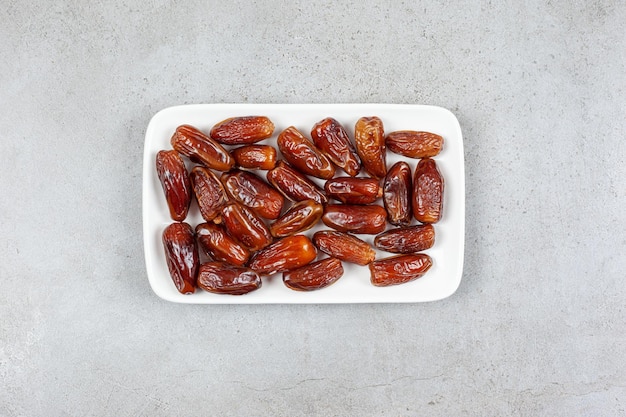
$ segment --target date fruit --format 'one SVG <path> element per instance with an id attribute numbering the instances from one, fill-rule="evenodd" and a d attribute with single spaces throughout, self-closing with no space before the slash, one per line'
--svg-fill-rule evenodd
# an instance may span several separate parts
<path id="1" fill-rule="evenodd" d="M 436 156 L 442 150 L 443 144 L 443 137 L 439 135 L 430 132 L 405 130 L 392 132 L 387 135 L 386 142 L 388 149 L 395 153 L 412 158 L 423 158 Z"/>
<path id="2" fill-rule="evenodd" d="M 183 221 L 187 216 L 192 196 L 192 191 L 189 176 L 183 160 L 178 152 L 174 150 L 162 150 L 157 153 L 156 160 L 156 168 L 159 179 L 166 198 L 171 218 L 176 221 Z"/>
<path id="3" fill-rule="evenodd" d="M 287 164 L 283 161 L 279 161 L 274 169 L 268 171 L 267 176 L 268 181 L 286 197 L 293 201 L 301 201 L 309 199 L 321 204 L 326 204 L 328 200 L 323 191 L 313 182 L 304 175 Z"/>
<path id="4" fill-rule="evenodd" d="M 361 166 L 361 161 L 344 127 L 336 120 L 332 118 L 326 118 L 314 125 L 311 132 L 311 136 L 315 145 L 336 165 L 342 169 L 349 175 L 353 177 L 359 173 Z"/>
<path id="5" fill-rule="evenodd" d="M 222 216 L 224 225 L 229 234 L 245 246 L 251 251 L 255 251 L 265 247 L 272 242 L 272 237 L 269 230 L 261 218 L 249 209 L 239 203 L 233 202 L 223 207 L 222 211 Z"/>
<path id="6" fill-rule="evenodd" d="M 254 173 L 238 170 L 232 170 L 222 175 L 221 180 L 228 194 L 232 199 L 241 203 L 254 211 L 255 213 L 264 218 L 273 220 L 279 217 L 284 204 L 284 198 L 282 194 L 277 191 Z"/>
<path id="7" fill-rule="evenodd" d="M 211 223 L 203 223 L 196 226 L 196 236 L 197 240 L 208 256 L 217 261 L 223 261 L 233 265 L 242 266 L 246 264 L 250 257 L 250 252 L 242 245 L 231 236 L 227 232 L 222 226 Z"/>
<path id="8" fill-rule="evenodd" d="M 383 124 L 380 118 L 375 117 L 363 117 L 358 120 L 355 126 L 355 138 L 356 150 L 366 171 L 373 177 L 379 179 L 384 178 L 386 174 L 386 150 Z"/>
<path id="9" fill-rule="evenodd" d="M 344 273 L 343 267 L 341 261 L 335 258 L 327 258 L 304 266 L 294 270 L 287 271 L 283 273 L 283 282 L 290 289 L 298 291 L 312 291 L 324 288 L 336 282 Z"/>
<path id="10" fill-rule="evenodd" d="M 411 254 L 409 255 L 400 255 L 374 261 L 369 266 L 371 277 L 371 283 L 375 286 L 381 287 L 402 284 L 416 279 L 422 276 L 429 270 L 432 265 L 432 259 L 427 254 Z"/>
<path id="11" fill-rule="evenodd" d="M 431 248 L 434 244 L 435 240 L 435 230 L 433 226 L 429 224 L 424 224 L 389 230 L 378 235 L 374 240 L 374 244 L 377 248 L 388 252 L 406 254 L 418 252 Z"/>
<path id="12" fill-rule="evenodd" d="M 252 258 L 247 266 L 261 275 L 271 275 L 278 272 L 283 272 L 292 269 L 296 269 L 310 263 L 316 258 L 317 250 L 309 238 L 304 235 L 296 235 L 286 237 L 276 241 L 265 248 L 257 252 Z"/>
<path id="13" fill-rule="evenodd" d="M 171 144 L 173 148 L 181 154 L 188 157 L 194 162 L 206 165 L 206 167 L 220 171 L 226 171 L 232 168 L 234 164 L 234 160 L 228 152 L 218 143 L 193 126 L 187 125 L 181 125 L 176 130 L 171 139 Z"/>
<path id="14" fill-rule="evenodd" d="M 387 211 L 389 223 L 398 226 L 407 226 L 411 223 L 412 217 L 411 195 L 412 189 L 411 171 L 409 165 L 403 161 L 399 161 L 390 168 L 385 178 L 383 185 L 383 197 L 384 205 Z"/>
<path id="15" fill-rule="evenodd" d="M 437 167 L 435 160 L 428 158 L 420 159 L 415 171 L 413 185 L 413 213 L 415 218 L 422 223 L 436 223 L 442 218 L 443 206 L 444 180 Z"/>
<path id="16" fill-rule="evenodd" d="M 336 205 L 328 204 L 325 209 L 322 220 L 327 226 L 342 232 L 349 232 L 359 234 L 378 234 L 385 230 L 387 213 L 383 207 L 378 205 Z"/>
<path id="17" fill-rule="evenodd" d="M 196 285 L 198 266 L 199 268 L 199 256 L 193 230 L 189 224 L 185 223 L 172 223 L 164 229 L 162 236 L 162 241 L 164 248 L 167 265 L 171 277 L 178 291 L 183 294 L 189 294 L 194 293 Z"/>
<path id="18" fill-rule="evenodd" d="M 328 180 L 325 184 L 325 192 L 328 197 L 336 199 L 346 204 L 367 204 L 372 203 L 382 196 L 382 190 L 377 179 L 371 178 L 366 178 L 338 177 Z"/>
<path id="19" fill-rule="evenodd" d="M 294 204 L 291 208 L 280 217 L 276 221 L 270 225 L 270 232 L 275 237 L 284 237 L 303 232 L 310 229 L 320 220 L 323 213 L 323 206 L 312 200 L 304 200 Z"/>
<path id="20" fill-rule="evenodd" d="M 197 166 L 192 169 L 191 176 L 191 181 L 201 215 L 205 221 L 213 221 L 220 213 L 221 208 L 226 204 L 227 200 L 225 191 L 223 185 L 212 171 L 207 168 L 201 166 Z"/>
<path id="21" fill-rule="evenodd" d="M 279 149 L 284 157 L 291 165 L 302 173 L 323 179 L 329 179 L 333 177 L 335 172 L 335 168 L 331 161 L 309 140 L 299 131 L 295 127 L 290 126 L 278 135 L 277 142 Z"/>
<path id="22" fill-rule="evenodd" d="M 251 169 L 268 170 L 272 169 L 276 166 L 277 158 L 277 153 L 275 148 L 269 145 L 247 145 L 232 150 L 231 154 L 235 161 L 237 166 L 244 169 Z"/>
<path id="23" fill-rule="evenodd" d="M 362 266 L 370 263 L 375 260 L 376 253 L 372 247 L 364 241 L 354 236 L 347 233 L 335 231 L 318 231 L 313 236 L 314 245 L 320 250 L 325 253 L 340 260 L 357 264 Z"/>
<path id="24" fill-rule="evenodd" d="M 199 269 L 197 282 L 198 286 L 206 291 L 217 294 L 242 295 L 258 289 L 263 285 L 260 276 L 255 272 L 250 269 L 244 267 L 231 265 L 225 262 L 213 261 L 202 264 Z"/>
<path id="25" fill-rule="evenodd" d="M 269 118 L 262 116 L 245 116 L 243 117 L 235 117 L 224 120 L 216 124 L 210 131 L 210 136 L 218 142 L 229 145 L 235 145 L 250 144 L 271 137 L 274 131 L 274 125 Z"/>

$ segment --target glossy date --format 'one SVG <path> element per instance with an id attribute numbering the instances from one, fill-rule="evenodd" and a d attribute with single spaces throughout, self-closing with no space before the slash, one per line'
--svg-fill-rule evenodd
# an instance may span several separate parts
<path id="1" fill-rule="evenodd" d="M 286 129 L 278 136 L 277 143 L 280 151 L 288 162 L 302 173 L 323 179 L 329 179 L 333 177 L 335 172 L 335 168 L 331 161 L 308 139 L 299 131 L 295 127 L 291 126 Z"/>
<path id="2" fill-rule="evenodd" d="M 349 232 L 359 234 L 377 234 L 383 232 L 386 226 L 386 218 L 387 214 L 384 208 L 378 205 L 338 205 L 329 204 L 325 208 L 322 220 L 327 226 L 342 232 Z"/>
<path id="3" fill-rule="evenodd" d="M 374 244 L 378 249 L 394 253 L 408 254 L 422 251 L 431 248 L 435 242 L 435 230 L 433 226 L 429 224 L 424 224 L 389 230 L 378 235 L 374 240 Z"/>
<path id="4" fill-rule="evenodd" d="M 188 125 L 181 125 L 176 130 L 171 139 L 171 144 L 174 149 L 194 162 L 204 164 L 206 167 L 220 171 L 226 171 L 233 167 L 235 161 L 228 152 L 217 142 L 195 127 Z"/>
<path id="5" fill-rule="evenodd" d="M 211 129 L 210 134 L 211 138 L 221 143 L 229 145 L 238 145 L 254 143 L 272 136 L 274 129 L 274 125 L 269 118 L 262 116 L 245 116 L 241 117 L 235 117 L 224 120 L 218 123 Z"/>
<path id="6" fill-rule="evenodd" d="M 298 268 L 310 263 L 316 258 L 317 250 L 309 238 L 304 235 L 296 235 L 286 237 L 276 241 L 270 245 L 256 253 L 247 266 L 261 275 L 272 275 L 272 274 Z"/>
<path id="7" fill-rule="evenodd" d="M 250 172 L 238 170 L 232 170 L 221 175 L 221 180 L 229 196 L 236 201 L 241 203 L 251 209 L 260 216 L 267 219 L 274 219 L 278 218 L 282 210 L 284 202 L 284 197 L 277 191 L 258 176 Z"/>
<path id="8" fill-rule="evenodd" d="M 415 171 L 413 183 L 413 212 L 415 219 L 422 223 L 436 223 L 441 219 L 443 211 L 443 202 L 444 180 L 438 169 L 435 160 L 428 158 L 420 160 Z"/>
<path id="9" fill-rule="evenodd" d="M 309 264 L 294 270 L 287 271 L 283 273 L 283 282 L 290 289 L 298 291 L 312 291 L 324 288 L 334 283 L 343 275 L 344 271 L 341 261 L 335 258 L 327 258 L 322 260 Z"/>
<path id="10" fill-rule="evenodd" d="M 361 265 L 366 265 L 375 260 L 376 253 L 372 247 L 366 242 L 350 234 L 342 232 L 329 230 L 327 231 L 318 231 L 313 236 L 314 245 L 320 250 L 325 253 L 340 260 Z"/>
<path id="11" fill-rule="evenodd" d="M 374 261 L 369 265 L 371 284 L 381 287 L 386 286 L 397 285 L 412 281 L 422 276 L 429 270 L 432 265 L 432 259 L 427 254 L 412 254 L 408 255 L 400 255 Z"/>
<path id="12" fill-rule="evenodd" d="M 411 170 L 408 164 L 403 161 L 399 161 L 390 168 L 385 178 L 383 185 L 383 202 L 388 215 L 388 221 L 392 224 L 398 226 L 407 226 L 411 223 L 412 217 L 412 205 L 411 201 L 412 187 Z"/>
<path id="13" fill-rule="evenodd" d="M 359 173 L 361 166 L 361 161 L 344 127 L 336 120 L 332 118 L 326 118 L 315 124 L 311 131 L 311 136 L 315 145 L 336 165 L 342 169 L 349 175 L 353 177 Z"/>
<path id="14" fill-rule="evenodd" d="M 162 241 L 169 273 L 178 291 L 183 294 L 191 294 L 195 291 L 199 261 L 197 246 L 194 236 L 193 230 L 189 224 L 185 223 L 172 223 L 163 230 L 162 237 Z"/>
<path id="15" fill-rule="evenodd" d="M 379 179 L 384 178 L 386 174 L 386 150 L 383 124 L 380 118 L 375 117 L 363 117 L 358 120 L 355 126 L 355 138 L 356 150 L 366 171 L 373 177 Z"/>
<path id="16" fill-rule="evenodd" d="M 157 153 L 156 160 L 156 166 L 157 174 L 166 198 L 171 218 L 176 221 L 184 221 L 187 216 L 192 196 L 192 190 L 189 176 L 183 160 L 178 152 L 174 150 L 162 150 Z"/>
<path id="17" fill-rule="evenodd" d="M 196 228 L 196 237 L 201 248 L 205 251 L 208 256 L 217 261 L 223 261 L 233 265 L 242 266 L 250 259 L 250 252 L 242 245 L 229 235 L 223 226 L 212 223 L 200 223 Z"/>
<path id="18" fill-rule="evenodd" d="M 260 276 L 249 268 L 231 265 L 225 262 L 215 261 L 202 264 L 199 269 L 197 283 L 198 286 L 206 291 L 217 294 L 242 295 L 249 293 L 258 289 L 263 285 Z"/>

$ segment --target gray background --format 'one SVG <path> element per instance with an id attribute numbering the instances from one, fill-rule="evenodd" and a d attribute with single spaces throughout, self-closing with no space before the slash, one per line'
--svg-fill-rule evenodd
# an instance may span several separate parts
<path id="1" fill-rule="evenodd" d="M 20 2 L 9 0 L 0 5 L 0 195 L 0 416 L 315 415 L 390 416 L 509 415 L 626 415 L 626 328 L 624 272 L 626 268 L 626 161 L 626 6 L 619 1 L 503 2 L 280 2 L 276 1 L 190 2 Z M 467 185 L 466 258 L 462 285 L 452 297 L 440 302 L 409 305 L 331 305 L 191 306 L 166 303 L 151 293 L 144 268 L 141 209 L 142 148 L 146 124 L 156 111 L 171 105 L 216 102 L 293 103 L 342 102 L 418 103 L 443 106 L 455 112 L 464 131 Z"/>

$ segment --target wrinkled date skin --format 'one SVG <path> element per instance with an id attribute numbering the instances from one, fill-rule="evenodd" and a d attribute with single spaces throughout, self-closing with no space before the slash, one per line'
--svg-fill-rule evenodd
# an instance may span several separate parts
<path id="1" fill-rule="evenodd" d="M 309 238 L 303 235 L 296 235 L 280 239 L 255 254 L 247 266 L 261 275 L 271 275 L 275 273 L 299 268 L 310 263 L 316 258 L 317 250 Z"/>
<path id="2" fill-rule="evenodd" d="M 336 177 L 327 181 L 324 188 L 327 197 L 336 199 L 346 204 L 368 204 L 372 203 L 382 196 L 382 190 L 377 179 L 371 178 Z"/>
<path id="3" fill-rule="evenodd" d="M 188 173 L 183 160 L 176 150 L 162 150 L 157 153 L 156 160 L 156 166 L 158 177 L 165 195 L 171 218 L 176 221 L 183 221 L 187 216 L 192 196 L 192 189 Z"/>
<path id="4" fill-rule="evenodd" d="M 222 226 L 211 223 L 203 223 L 196 226 L 196 238 L 201 248 L 205 251 L 207 255 L 217 261 L 223 261 L 233 265 L 242 266 L 246 264 L 250 257 L 250 252 L 232 237 L 228 233 Z"/>
<path id="5" fill-rule="evenodd" d="M 227 201 L 225 191 L 222 184 L 212 171 L 205 167 L 197 166 L 192 169 L 190 177 L 201 215 L 205 221 L 212 221 L 219 215 L 221 209 Z"/>
<path id="6" fill-rule="evenodd" d="M 238 170 L 233 170 L 222 175 L 221 180 L 229 196 L 252 210 L 261 217 L 272 220 L 279 217 L 284 204 L 284 198 L 282 194 L 277 191 L 258 176 L 249 172 Z"/>
<path id="7" fill-rule="evenodd" d="M 273 240 L 269 230 L 261 218 L 249 209 L 238 203 L 233 202 L 223 207 L 222 212 L 222 216 L 223 222 L 229 234 L 245 246 L 251 251 L 256 251 L 270 244 Z"/>
<path id="8" fill-rule="evenodd" d="M 210 136 L 218 142 L 229 145 L 234 145 L 251 144 L 267 138 L 271 137 L 274 131 L 274 125 L 269 118 L 262 116 L 246 116 L 230 118 L 216 124 L 210 131 Z"/>
<path id="9" fill-rule="evenodd" d="M 234 159 L 237 166 L 244 169 L 249 169 L 268 170 L 272 169 L 276 166 L 277 158 L 277 153 L 275 148 L 269 145 L 247 145 L 232 150 L 231 154 Z"/>
<path id="10" fill-rule="evenodd" d="M 443 206 L 444 180 L 437 167 L 435 160 L 428 158 L 420 160 L 415 170 L 413 185 L 413 213 L 415 218 L 422 223 L 436 223 L 442 218 Z"/>
<path id="11" fill-rule="evenodd" d="M 381 287 L 386 286 L 397 285 L 412 281 L 422 276 L 429 270 L 432 265 L 432 259 L 427 254 L 412 254 L 408 255 L 400 255 L 374 261 L 369 266 L 371 277 L 371 283 L 375 286 Z"/>
<path id="12" fill-rule="evenodd" d="M 388 215 L 388 219 L 391 224 L 398 226 L 408 226 L 411 222 L 413 216 L 411 199 L 412 187 L 411 170 L 408 164 L 403 161 L 399 161 L 390 168 L 384 181 L 383 186 L 383 201 Z"/>
<path id="13" fill-rule="evenodd" d="M 301 201 L 310 199 L 320 204 L 326 204 L 328 200 L 323 191 L 318 186 L 305 176 L 298 171 L 294 169 L 283 161 L 279 161 L 274 169 L 268 171 L 267 176 L 268 181 L 286 197 L 293 201 Z"/>
<path id="14" fill-rule="evenodd" d="M 390 230 L 382 233 L 375 237 L 374 244 L 377 248 L 388 252 L 404 254 L 409 254 L 425 250 L 430 248 L 434 245 L 435 239 L 435 230 L 433 226 L 429 224 L 425 224 Z"/>
<path id="15" fill-rule="evenodd" d="M 172 223 L 163 231 L 162 240 L 169 272 L 172 279 L 178 291 L 183 294 L 189 294 L 194 293 L 196 285 L 198 266 L 199 268 L 199 256 L 193 230 L 189 224 L 185 223 Z"/>
<path id="16" fill-rule="evenodd" d="M 327 226 L 342 232 L 349 232 L 359 234 L 378 234 L 385 230 L 387 213 L 383 207 L 378 205 L 336 205 L 328 204 L 325 209 L 322 220 Z"/>
<path id="17" fill-rule="evenodd" d="M 336 165 L 342 169 L 349 175 L 353 177 L 359 173 L 361 166 L 361 161 L 344 127 L 336 120 L 332 118 L 326 118 L 314 125 L 311 132 L 311 136 L 315 145 Z"/>
<path id="18" fill-rule="evenodd" d="M 203 164 L 209 168 L 221 171 L 227 171 L 233 167 L 235 161 L 227 151 L 218 143 L 193 126 L 187 125 L 181 125 L 176 130 L 171 139 L 171 144 L 173 148 L 181 154 L 188 157 L 194 162 Z"/>
<path id="19" fill-rule="evenodd" d="M 258 289 L 263 285 L 260 277 L 256 272 L 244 267 L 231 265 L 225 262 L 213 261 L 201 265 L 199 269 L 197 283 L 200 288 L 212 293 L 234 295 L 243 295 Z"/>
<path id="20" fill-rule="evenodd" d="M 387 135 L 386 142 L 387 148 L 393 152 L 411 158 L 424 158 L 436 156 L 441 152 L 443 145 L 443 137 L 439 135 L 430 132 L 405 130 L 392 132 Z"/>
<path id="21" fill-rule="evenodd" d="M 374 178 L 381 179 L 385 177 L 386 173 L 386 150 L 383 123 L 378 117 L 362 117 L 357 122 L 355 126 L 355 139 L 356 149 L 359 156 L 366 171 Z"/>
<path id="22" fill-rule="evenodd" d="M 273 223 L 270 226 L 270 232 L 275 237 L 284 237 L 303 232 L 310 229 L 320 220 L 323 213 L 323 206 L 312 200 L 305 200 L 296 203 L 287 211 Z"/>
<path id="23" fill-rule="evenodd" d="M 372 247 L 364 241 L 354 236 L 347 233 L 335 231 L 318 231 L 313 236 L 314 245 L 320 250 L 325 253 L 340 260 L 353 263 L 364 266 L 375 260 L 376 253 Z"/>
<path id="24" fill-rule="evenodd" d="M 294 270 L 288 271 L 283 273 L 283 282 L 290 289 L 298 291 L 312 291 L 324 288 L 334 283 L 343 275 L 344 271 L 341 261 L 335 258 L 328 258 L 310 264 Z"/>
<path id="25" fill-rule="evenodd" d="M 331 161 L 309 140 L 299 131 L 295 127 L 291 126 L 281 132 L 277 139 L 277 143 L 280 151 L 285 158 L 291 165 L 302 173 L 323 179 L 329 179 L 333 177 L 335 172 L 335 168 Z"/>

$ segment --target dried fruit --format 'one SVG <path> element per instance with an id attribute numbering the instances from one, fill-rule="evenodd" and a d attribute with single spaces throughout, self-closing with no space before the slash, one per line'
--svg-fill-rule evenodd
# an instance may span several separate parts
<path id="1" fill-rule="evenodd" d="M 260 276 L 251 269 L 243 267 L 231 265 L 225 262 L 214 261 L 200 265 L 197 283 L 200 288 L 212 293 L 234 295 L 242 295 L 258 289 L 263 285 Z"/>
<path id="2" fill-rule="evenodd" d="M 302 135 L 295 127 L 290 126 L 278 135 L 277 142 L 279 149 L 287 161 L 295 168 L 305 174 L 324 179 L 329 179 L 333 177 L 335 172 L 335 167 L 327 157 L 309 140 Z"/>
<path id="3" fill-rule="evenodd" d="M 225 190 L 222 184 L 211 170 L 201 166 L 197 166 L 192 169 L 191 176 L 191 181 L 201 215 L 205 221 L 212 221 L 217 217 L 221 209 L 227 201 Z"/>
<path id="4" fill-rule="evenodd" d="M 198 252 L 193 230 L 189 224 L 185 223 L 172 223 L 164 229 L 162 236 L 162 242 L 164 247 L 165 255 L 170 275 L 178 291 L 183 294 L 190 294 L 195 291 L 199 259 Z"/>
<path id="5" fill-rule="evenodd" d="M 409 254 L 425 250 L 430 248 L 434 245 L 435 239 L 435 231 L 433 226 L 429 224 L 418 225 L 402 228 L 389 230 L 378 235 L 374 241 L 374 245 L 379 249 L 390 252 L 395 253 Z"/>
<path id="6" fill-rule="evenodd" d="M 183 160 L 176 150 L 162 150 L 157 153 L 156 160 L 156 166 L 157 174 L 166 198 L 171 218 L 176 221 L 183 221 L 187 216 L 192 194 L 189 176 Z"/>
<path id="7" fill-rule="evenodd" d="M 356 150 L 360 158 L 365 169 L 372 177 L 380 179 L 386 176 L 386 150 L 383 123 L 378 117 L 362 117 L 357 122 L 355 126 L 355 138 Z"/>
<path id="8" fill-rule="evenodd" d="M 323 213 L 323 206 L 312 200 L 305 200 L 295 203 L 292 207 L 273 223 L 270 226 L 270 232 L 275 237 L 283 237 L 303 232 L 313 227 L 320 219 Z"/>
<path id="9" fill-rule="evenodd" d="M 386 226 L 386 218 L 387 214 L 384 208 L 378 205 L 327 205 L 322 218 L 323 222 L 328 226 L 339 231 L 361 234 L 377 234 L 383 232 Z"/>
<path id="10" fill-rule="evenodd" d="M 222 261 L 227 262 L 233 265 L 242 266 L 250 259 L 250 252 L 232 237 L 228 233 L 222 226 L 211 223 L 203 223 L 196 226 L 196 238 L 200 245 L 210 257 L 217 261 Z"/>
<path id="11" fill-rule="evenodd" d="M 210 131 L 210 136 L 218 142 L 229 145 L 237 145 L 254 143 L 272 136 L 274 129 L 274 125 L 269 118 L 262 116 L 245 116 L 243 117 L 235 117 L 224 120 L 216 124 Z"/>
<path id="12" fill-rule="evenodd" d="M 276 273 L 298 268 L 312 262 L 316 257 L 317 252 L 315 247 L 309 238 L 303 235 L 296 235 L 280 239 L 255 254 L 247 266 L 261 275 L 270 275 Z"/>
<path id="13" fill-rule="evenodd" d="M 260 249 L 268 245 L 272 242 L 272 237 L 265 223 L 252 211 L 239 203 L 233 202 L 223 207 L 221 211 L 224 225 L 231 236 L 236 239 L 250 250 L 255 251 Z"/>
<path id="14" fill-rule="evenodd" d="M 392 132 L 387 135 L 386 142 L 388 149 L 395 153 L 412 158 L 423 158 L 436 156 L 441 150 L 443 146 L 443 137 L 439 135 L 430 132 L 405 130 Z"/>
<path id="15" fill-rule="evenodd" d="M 332 118 L 327 118 L 315 124 L 311 132 L 311 136 L 315 145 L 336 165 L 344 170 L 349 176 L 356 176 L 360 170 L 361 166 L 361 161 L 344 127 L 336 120 Z"/>
<path id="16" fill-rule="evenodd" d="M 297 269 L 288 271 L 283 273 L 283 282 L 289 288 L 298 291 L 312 291 L 324 288 L 336 282 L 344 273 L 343 267 L 341 261 L 335 258 L 327 258 L 322 260 L 306 265 Z"/>
<path id="17" fill-rule="evenodd" d="M 207 167 L 213 169 L 220 171 L 226 171 L 232 168 L 234 164 L 234 160 L 228 152 L 218 143 L 193 126 L 187 125 L 181 125 L 176 130 L 171 139 L 171 144 L 176 151 L 185 156 L 189 157 L 192 161 L 203 164 Z"/>
<path id="18" fill-rule="evenodd" d="M 382 196 L 382 190 L 379 185 L 379 181 L 373 178 L 367 178 L 337 177 L 327 181 L 324 187 L 327 197 L 334 198 L 346 204 L 367 204 L 372 203 Z"/>
<path id="19" fill-rule="evenodd" d="M 427 254 L 413 254 L 409 255 L 400 255 L 374 261 L 369 266 L 372 284 L 378 287 L 402 284 L 416 279 L 424 275 L 432 265 L 432 259 Z"/>
<path id="20" fill-rule="evenodd" d="M 277 160 L 277 153 L 275 148 L 269 145 L 247 145 L 232 150 L 231 154 L 235 161 L 237 166 L 246 169 L 250 169 L 269 170 L 275 167 Z"/>
<path id="21" fill-rule="evenodd" d="M 364 241 L 354 236 L 347 233 L 335 231 L 318 231 L 313 236 L 313 240 L 314 244 L 318 249 L 332 257 L 335 257 L 343 261 L 354 263 L 360 265 L 366 265 L 375 260 L 376 253 L 372 247 Z"/>
<path id="22" fill-rule="evenodd" d="M 383 197 L 384 205 L 387 211 L 389 223 L 398 226 L 408 226 L 411 222 L 412 218 L 411 199 L 412 188 L 411 173 L 409 165 L 403 161 L 399 161 L 390 168 L 385 178 L 383 185 Z"/>
<path id="23" fill-rule="evenodd" d="M 444 180 L 437 167 L 435 160 L 428 158 L 420 159 L 415 171 L 413 185 L 414 189 L 413 194 L 413 212 L 414 216 L 419 222 L 426 223 L 436 223 L 441 219 L 443 211 L 443 202 Z"/>
<path id="24" fill-rule="evenodd" d="M 256 214 L 267 219 L 275 219 L 279 217 L 284 204 L 284 197 L 277 191 L 258 176 L 249 172 L 238 170 L 233 170 L 222 175 L 221 180 L 230 197 L 235 200 L 252 209 Z"/>
<path id="25" fill-rule="evenodd" d="M 276 167 L 267 173 L 267 179 L 271 184 L 288 198 L 294 201 L 301 201 L 309 199 L 313 200 L 320 204 L 324 204 L 328 201 L 323 191 L 313 182 L 301 173 L 291 167 L 283 161 L 279 161 Z"/>

